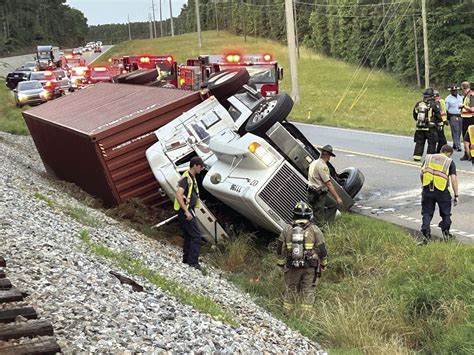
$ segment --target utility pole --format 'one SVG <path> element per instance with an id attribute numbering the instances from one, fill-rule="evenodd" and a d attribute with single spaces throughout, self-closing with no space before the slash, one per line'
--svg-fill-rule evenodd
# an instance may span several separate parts
<path id="1" fill-rule="evenodd" d="M 298 26 L 296 8 L 296 0 L 293 0 L 293 10 L 295 26 L 295 36 L 296 40 L 297 56 L 298 60 L 300 57 L 299 41 L 298 34 Z"/>
<path id="2" fill-rule="evenodd" d="M 424 52 L 425 78 L 425 88 L 429 87 L 430 85 L 429 61 L 428 35 L 427 25 L 426 10 L 426 0 L 421 0 L 422 2 L 422 11 L 423 33 Z"/>
<path id="3" fill-rule="evenodd" d="M 414 40 L 415 60 L 416 71 L 417 83 L 418 87 L 421 87 L 420 72 L 419 68 L 418 53 L 417 37 L 416 24 L 415 18 L 416 17 L 412 16 L 413 22 Z"/>
<path id="4" fill-rule="evenodd" d="M 152 20 L 152 16 L 150 12 L 149 15 L 149 27 L 150 39 L 154 38 L 153 37 L 153 33 Z"/>
<path id="5" fill-rule="evenodd" d="M 172 8 L 172 4 L 171 0 L 169 0 L 170 16 L 171 35 L 173 38 L 174 36 L 174 28 L 173 17 Z"/>
<path id="6" fill-rule="evenodd" d="M 154 38 L 157 38 L 156 24 L 155 9 L 154 0 L 152 0 L 152 6 L 153 22 Z"/>
<path id="7" fill-rule="evenodd" d="M 216 23 L 217 37 L 219 37 L 219 32 L 218 15 L 217 4 L 217 0 L 214 0 L 215 10 L 215 19 Z"/>
<path id="8" fill-rule="evenodd" d="M 242 16 L 243 24 L 244 40 L 246 43 L 246 4 L 244 4 L 244 0 L 241 0 L 241 2 L 243 9 L 242 14 L 244 15 Z"/>
<path id="9" fill-rule="evenodd" d="M 202 46 L 202 37 L 201 32 L 200 17 L 199 4 L 199 0 L 195 0 L 196 14 L 197 27 L 198 35 L 198 45 L 200 49 Z"/>
<path id="10" fill-rule="evenodd" d="M 131 29 L 129 15 L 128 16 L 128 26 L 129 40 L 133 39 L 132 38 L 131 35 Z"/>
<path id="11" fill-rule="evenodd" d="M 293 15 L 293 0 L 285 0 L 286 22 L 286 26 L 289 57 L 290 68 L 291 82 L 291 94 L 294 103 L 298 103 L 300 99 L 299 94 L 297 66 L 296 40 L 295 39 L 295 25 Z"/>
<path id="12" fill-rule="evenodd" d="M 163 35 L 163 28 L 162 11 L 162 0 L 159 0 L 159 4 L 160 18 L 160 37 L 164 36 Z"/>

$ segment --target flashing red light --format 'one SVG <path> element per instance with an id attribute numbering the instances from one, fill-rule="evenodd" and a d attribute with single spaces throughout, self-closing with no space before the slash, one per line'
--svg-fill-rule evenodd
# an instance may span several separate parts
<path id="1" fill-rule="evenodd" d="M 103 67 L 98 67 L 94 68 L 94 71 L 99 72 L 103 72 L 107 71 L 107 68 Z"/>
<path id="2" fill-rule="evenodd" d="M 50 71 L 45 71 L 44 74 L 46 76 L 51 76 L 54 74 Z"/>
<path id="3" fill-rule="evenodd" d="M 47 81 L 45 84 L 45 87 L 50 87 L 52 85 L 51 81 Z"/>
<path id="4" fill-rule="evenodd" d="M 226 60 L 229 62 L 236 63 L 240 61 L 240 55 L 235 54 L 231 54 L 226 56 Z"/>
<path id="5" fill-rule="evenodd" d="M 270 54 L 265 54 L 263 57 L 264 60 L 266 61 L 270 61 L 272 58 Z"/>
<path id="6" fill-rule="evenodd" d="M 112 62 L 112 58 L 109 58 L 108 61 L 110 64 Z"/>
<path id="7" fill-rule="evenodd" d="M 141 63 L 148 63 L 150 62 L 150 58 L 148 57 L 141 57 L 140 60 Z"/>
<path id="8" fill-rule="evenodd" d="M 173 57 L 172 56 L 169 56 L 165 59 L 169 62 L 172 62 L 173 61 Z"/>

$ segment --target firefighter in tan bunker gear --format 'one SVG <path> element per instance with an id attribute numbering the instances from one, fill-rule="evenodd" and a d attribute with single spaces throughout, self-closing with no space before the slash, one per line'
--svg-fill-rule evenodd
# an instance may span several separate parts
<path id="1" fill-rule="evenodd" d="M 285 267 L 284 280 L 286 285 L 283 306 L 286 311 L 292 311 L 297 300 L 301 300 L 301 306 L 303 311 L 311 309 L 314 301 L 314 295 L 317 282 L 321 275 L 321 271 L 325 270 L 327 263 L 327 251 L 323 234 L 319 228 L 312 222 L 313 212 L 310 205 L 303 201 L 298 202 L 293 211 L 293 223 L 286 226 L 281 233 L 277 245 L 277 254 L 279 255 L 278 266 Z"/>

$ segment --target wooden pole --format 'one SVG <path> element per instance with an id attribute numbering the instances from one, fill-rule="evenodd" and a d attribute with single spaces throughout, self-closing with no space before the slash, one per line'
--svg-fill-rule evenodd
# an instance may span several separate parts
<path id="1" fill-rule="evenodd" d="M 200 20 L 200 13 L 199 4 L 199 0 L 195 0 L 196 10 L 197 31 L 198 33 L 198 44 L 199 48 L 202 48 L 202 38 Z"/>
<path id="2" fill-rule="evenodd" d="M 416 72 L 417 82 L 417 86 L 420 87 L 421 87 L 420 71 L 419 67 L 418 52 L 417 35 L 416 26 L 416 22 L 414 16 L 413 17 L 413 22 L 414 40 L 415 60 Z"/>
<path id="3" fill-rule="evenodd" d="M 422 2 L 422 10 L 423 32 L 424 53 L 424 57 L 425 63 L 424 62 L 425 69 L 425 88 L 430 87 L 430 81 L 429 62 L 429 58 L 428 37 L 427 23 L 426 10 L 426 0 L 421 0 Z"/>
<path id="4" fill-rule="evenodd" d="M 169 0 L 170 16 L 171 35 L 173 38 L 174 36 L 174 26 L 173 19 L 172 4 L 171 0 Z"/>
<path id="5" fill-rule="evenodd" d="M 287 37 L 289 57 L 290 68 L 291 82 L 291 92 L 294 103 L 298 103 L 300 99 L 299 94 L 298 80 L 297 65 L 296 40 L 295 39 L 295 26 L 293 14 L 293 0 L 285 0 L 286 22 Z"/>

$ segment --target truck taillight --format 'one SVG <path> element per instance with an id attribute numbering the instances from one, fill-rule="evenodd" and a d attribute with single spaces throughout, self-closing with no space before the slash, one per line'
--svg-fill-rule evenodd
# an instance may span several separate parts
<path id="1" fill-rule="evenodd" d="M 261 91 L 261 95 L 265 97 L 268 96 L 274 96 L 277 94 L 278 94 L 279 89 L 277 84 L 265 84 L 267 85 L 263 85 L 260 90 Z"/>

